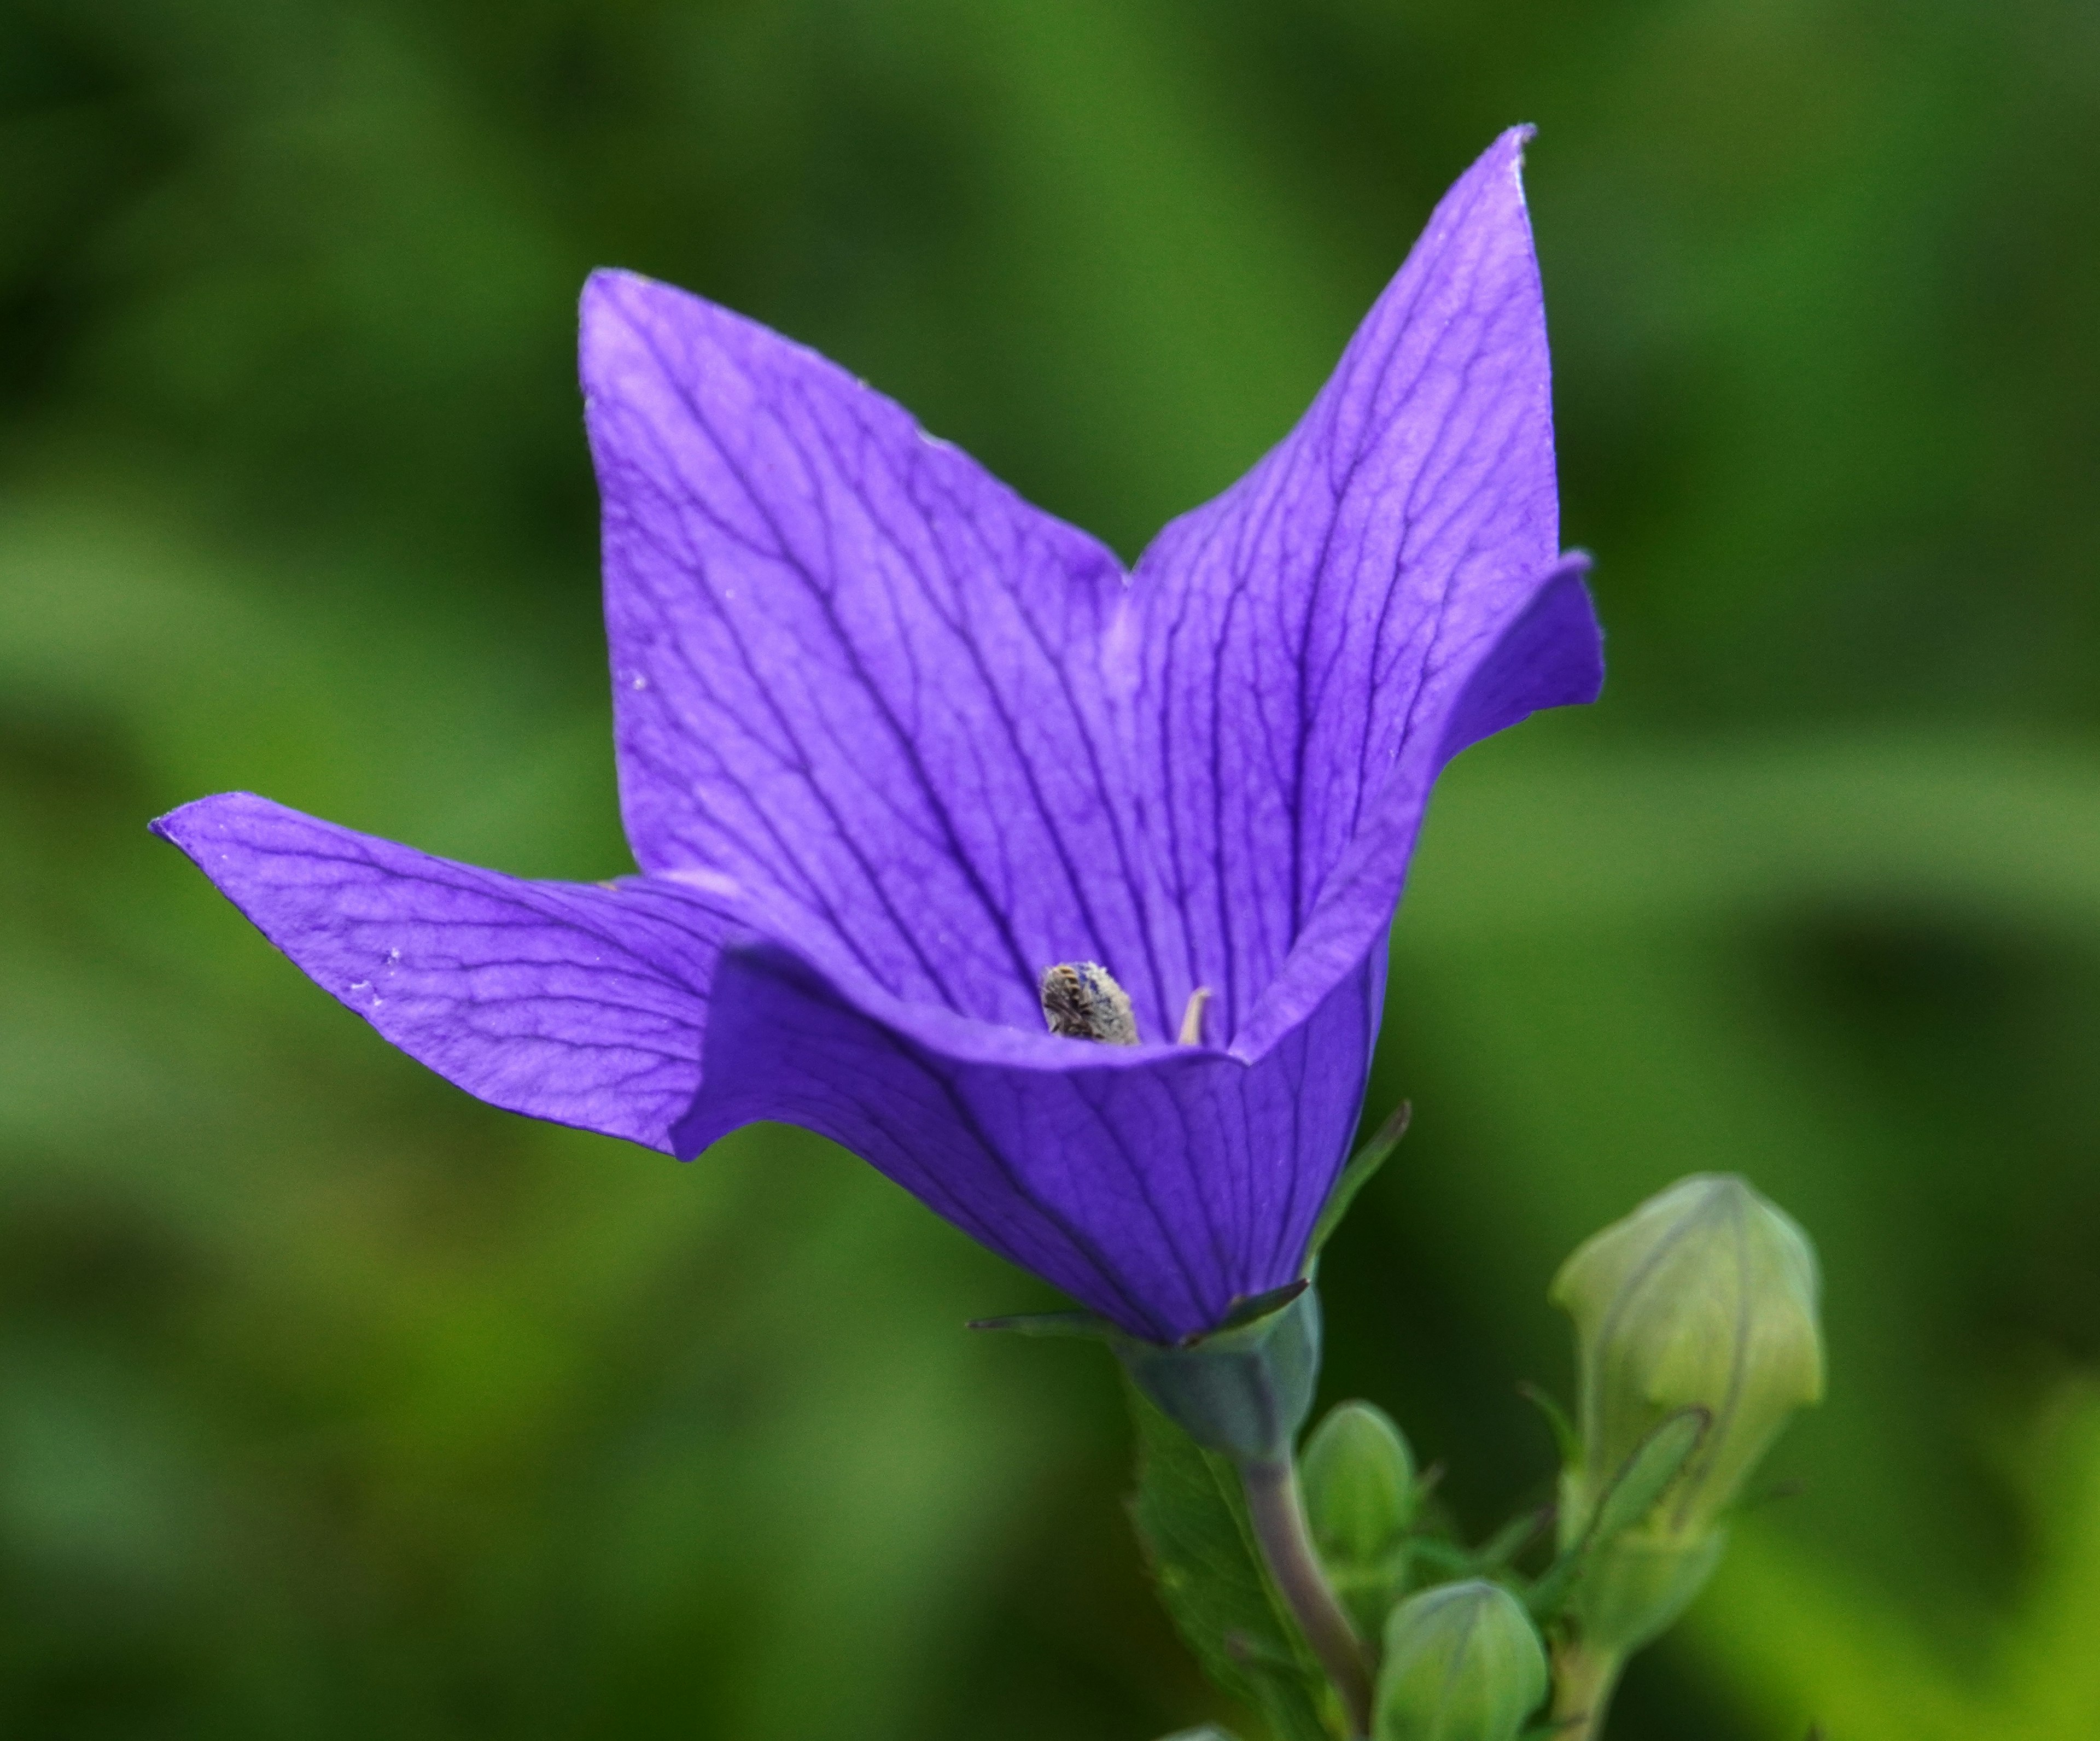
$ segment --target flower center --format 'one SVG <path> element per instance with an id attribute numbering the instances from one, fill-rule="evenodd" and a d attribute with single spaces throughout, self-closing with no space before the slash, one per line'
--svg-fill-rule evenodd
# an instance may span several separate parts
<path id="1" fill-rule="evenodd" d="M 1041 1005 L 1052 1034 L 1112 1044 L 1134 1045 L 1140 1042 L 1131 998 L 1104 967 L 1091 961 L 1056 964 L 1043 972 L 1040 985 Z"/>

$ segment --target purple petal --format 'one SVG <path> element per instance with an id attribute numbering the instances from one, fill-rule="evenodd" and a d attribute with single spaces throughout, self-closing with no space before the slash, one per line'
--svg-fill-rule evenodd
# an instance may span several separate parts
<path id="1" fill-rule="evenodd" d="M 528 883 L 434 858 L 237 794 L 191 805 L 156 823 L 316 981 L 403 1048 L 494 1104 L 691 1154 L 742 1122 L 786 1118 L 846 1144 L 979 1239 L 1139 1334 L 1166 1340 L 1216 1324 L 1234 1301 L 1293 1280 L 1356 1122 L 1383 994 L 1383 941 L 1433 780 L 1451 754 L 1536 708 L 1592 699 L 1602 668 L 1581 558 L 1560 561 L 1544 320 L 1520 186 L 1521 129 L 1503 137 L 1454 187 L 1298 429 L 1231 491 L 1163 531 L 1129 586 L 1108 551 L 1023 502 L 887 400 L 807 350 L 700 300 L 624 274 L 595 277 L 584 304 L 584 380 L 605 509 L 606 584 L 624 810 L 644 878 L 596 886 Z M 1106 963 L 1132 995 L 1146 1045 L 1103 1047 L 1043 1033 L 1035 987 L 1044 966 L 1086 959 Z M 1214 1047 L 1164 1045 L 1198 986 L 1215 990 Z"/>
<path id="2" fill-rule="evenodd" d="M 1187 960 L 1167 965 L 1169 985 L 1210 984 L 1220 994 L 1223 1028 L 1250 1046 L 1249 1017 L 1317 910 L 1326 884 L 1418 740 L 1435 749 L 1471 675 L 1524 609 L 1556 557 L 1558 533 L 1547 350 L 1540 288 L 1520 179 L 1524 128 L 1507 133 L 1454 186 L 1297 430 L 1229 492 L 1167 528 L 1140 563 L 1134 585 L 1135 638 L 1143 667 L 1135 725 L 1162 905 L 1185 915 Z M 1556 616 L 1555 631 L 1595 650 L 1586 620 Z M 1551 684 L 1521 708 L 1589 698 Z M 1396 796 L 1419 809 L 1429 783 L 1417 778 Z"/>
<path id="3" fill-rule="evenodd" d="M 397 1046 L 466 1091 L 501 1108 L 668 1149 L 670 1125 L 685 1113 L 696 1088 L 708 990 L 725 923 L 712 909 L 680 886 L 642 878 L 610 886 L 526 881 L 448 861 L 328 823 L 245 793 L 196 800 L 156 821 L 153 830 L 184 851 L 254 924 L 312 979 Z"/>
<path id="4" fill-rule="evenodd" d="M 1136 1334 L 1167 1342 L 1216 1325 L 1235 1301 L 1295 1279 L 1313 1223 L 1340 1165 L 1357 1119 L 1382 985 L 1383 954 L 1362 960 L 1295 1029 L 1253 1063 L 1222 1051 L 1152 1046 L 1126 1048 L 994 1028 L 935 1009 L 878 999 L 865 1008 L 790 950 L 756 941 L 726 948 L 716 980 L 721 1012 L 708 1030 L 701 1094 L 675 1134 L 677 1153 L 690 1156 L 739 1126 L 762 1117 L 799 1123 L 850 1148 L 973 1236 Z"/>
<path id="5" fill-rule="evenodd" d="M 708 870 L 734 880 L 742 908 L 766 935 L 812 940 L 882 990 L 1006 1024 L 1038 1025 L 1037 976 L 1052 963 L 1088 958 L 1112 963 L 1154 1035 L 1172 1017 L 1146 959 L 1140 875 L 1115 807 L 1123 782 L 1097 650 L 1125 588 L 1120 565 L 1096 541 L 1029 506 L 956 449 L 927 437 L 901 408 L 812 352 L 699 298 L 630 275 L 598 273 L 585 297 L 583 374 L 604 507 L 606 587 L 624 818 L 638 860 L 646 871 Z"/>
<path id="6" fill-rule="evenodd" d="M 1588 558 L 1574 554 L 1533 581 L 1516 611 L 1487 648 L 1468 647 L 1471 660 L 1440 668 L 1425 681 L 1420 722 L 1404 742 L 1399 760 L 1370 804 L 1357 833 L 1330 874 L 1282 971 L 1264 990 L 1235 1047 L 1255 1056 L 1296 1028 L 1325 999 L 1330 986 L 1383 947 L 1435 779 L 1453 755 L 1539 709 L 1595 700 L 1603 678 L 1601 639 L 1584 578 Z"/>

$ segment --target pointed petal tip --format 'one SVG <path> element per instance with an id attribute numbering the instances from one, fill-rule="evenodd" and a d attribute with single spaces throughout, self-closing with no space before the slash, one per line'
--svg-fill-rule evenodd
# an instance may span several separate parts
<path id="1" fill-rule="evenodd" d="M 1479 168 L 1507 169 L 1518 205 L 1528 211 L 1524 179 L 1526 149 L 1537 135 L 1537 126 L 1526 122 L 1512 126 L 1500 134 L 1479 161 Z"/>
<path id="2" fill-rule="evenodd" d="M 152 819 L 148 823 L 148 832 L 189 853 L 200 828 L 212 812 L 230 804 L 243 807 L 268 804 L 268 800 L 245 791 L 234 791 L 191 800 Z"/>
<path id="3" fill-rule="evenodd" d="M 587 397 L 612 390 L 614 379 L 624 366 L 638 363 L 646 371 L 652 368 L 646 357 L 651 332 L 689 332 L 698 318 L 725 311 L 690 292 L 630 269 L 599 267 L 589 274 L 580 293 L 579 307 L 579 371 Z"/>
<path id="4" fill-rule="evenodd" d="M 697 293 L 630 269 L 600 267 L 590 272 L 580 298 L 579 371 L 587 399 L 630 399 L 639 385 L 696 371 L 704 359 L 761 354 L 772 347 L 830 369 L 835 367 L 810 348 L 737 311 Z"/>
<path id="5" fill-rule="evenodd" d="M 592 390 L 598 368 L 614 337 L 607 329 L 610 322 L 622 320 L 624 307 L 639 289 L 651 282 L 624 268 L 593 268 L 585 280 L 579 300 L 579 367 L 587 393 Z"/>
<path id="6" fill-rule="evenodd" d="M 585 327 L 619 306 L 657 296 L 683 297 L 687 294 L 661 281 L 627 267 L 598 267 L 589 271 L 580 295 L 580 312 Z"/>

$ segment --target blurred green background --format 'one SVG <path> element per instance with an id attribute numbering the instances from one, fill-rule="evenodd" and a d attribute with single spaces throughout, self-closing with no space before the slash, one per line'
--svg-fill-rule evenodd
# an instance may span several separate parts
<path id="1" fill-rule="evenodd" d="M 1960 1741 L 2100 1732 L 2100 12 L 2086 0 L 0 0 L 0 1734 L 43 1738 L 719 1737 L 726 1741 L 1140 1741 L 1216 1710 L 1154 1609 L 1120 1510 L 1127 1445 L 1110 1365 L 1092 1349 L 970 1338 L 962 1320 L 1043 1298 L 851 1159 L 796 1132 L 748 1131 L 694 1166 L 483 1109 L 394 1053 L 278 959 L 143 822 L 183 799 L 234 787 L 513 872 L 596 878 L 627 869 L 611 784 L 589 477 L 572 373 L 574 297 L 591 266 L 632 266 L 740 307 L 843 359 L 1043 503 L 1134 553 L 1162 520 L 1222 487 L 1289 425 L 1448 181 L 1508 122 L 1538 122 L 1529 182 L 1555 333 L 1567 541 L 1594 549 L 1613 668 L 1606 700 L 1472 752 L 1446 779 L 1396 935 L 1392 1003 L 1371 1110 L 1413 1097 L 1416 1131 L 1331 1251 L 1332 1394 L 1372 1394 L 1400 1415 L 1471 1530 L 1543 1490 L 1551 1452 L 1513 1382 L 1568 1385 L 1567 1339 L 1542 1290 L 1575 1241 L 1683 1171 L 1740 1169 L 1807 1223 L 1825 1257 L 1833 1390 L 1776 1459 L 1799 1493 L 1756 1514 L 1692 1620 L 1632 1674 L 1615 1736 Z"/>

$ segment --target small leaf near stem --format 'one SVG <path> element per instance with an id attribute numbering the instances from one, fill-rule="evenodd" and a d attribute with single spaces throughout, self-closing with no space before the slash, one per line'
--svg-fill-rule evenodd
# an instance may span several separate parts
<path id="1" fill-rule="evenodd" d="M 1371 1679 L 1363 1645 L 1326 1580 L 1315 1553 L 1299 1491 L 1295 1466 L 1287 1457 L 1281 1459 L 1248 1459 L 1239 1466 L 1255 1534 L 1271 1579 L 1333 1685 L 1348 1718 L 1352 1741 L 1369 1736 L 1371 1720 Z"/>
<path id="2" fill-rule="evenodd" d="M 1640 1521 L 1679 1475 L 1704 1438 L 1711 1421 L 1705 1410 L 1694 1408 L 1680 1410 L 1657 1423 L 1626 1460 L 1586 1518 L 1571 1515 L 1563 1507 L 1560 1518 L 1564 1530 L 1579 1532 L 1530 1589 L 1526 1601 L 1535 1618 L 1543 1623 L 1558 1615 L 1596 1554 Z"/>
<path id="3" fill-rule="evenodd" d="M 1132 1512 L 1162 1602 L 1209 1677 L 1221 1690 L 1260 1711 L 1274 1741 L 1335 1741 L 1340 1714 L 1332 1689 L 1263 1565 L 1238 1465 L 1222 1453 L 1203 1450 L 1132 1386 L 1129 1394 L 1139 1440 L 1139 1483 Z"/>

